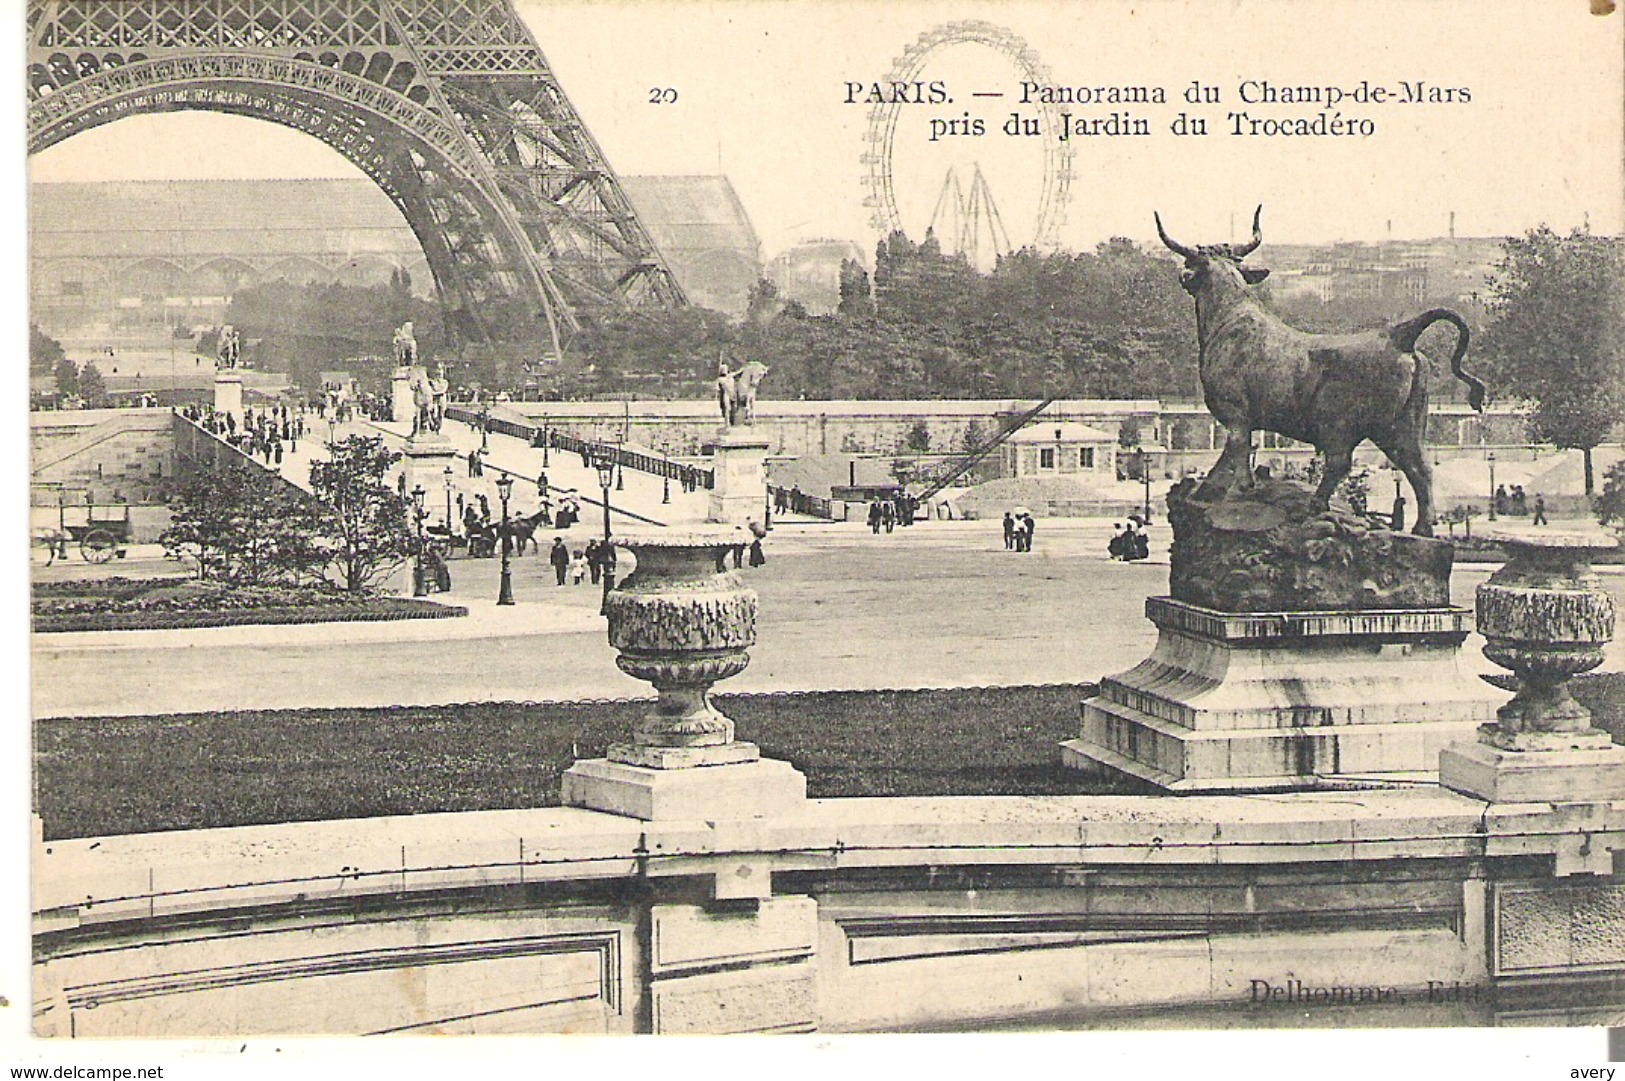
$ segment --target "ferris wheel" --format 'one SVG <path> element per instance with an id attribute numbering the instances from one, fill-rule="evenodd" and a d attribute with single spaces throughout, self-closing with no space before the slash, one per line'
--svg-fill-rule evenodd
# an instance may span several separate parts
<path id="1" fill-rule="evenodd" d="M 894 83 L 914 84 L 931 60 L 959 45 L 976 44 L 993 49 L 1011 61 L 1023 80 L 1047 86 L 1052 83 L 1047 67 L 1022 38 L 1007 29 L 984 21 L 972 20 L 945 24 L 921 34 L 893 63 L 888 79 Z M 905 229 L 893 181 L 894 140 L 904 104 L 898 100 L 876 105 L 869 112 L 865 152 L 860 159 L 866 168 L 865 182 L 868 193 L 863 204 L 871 209 L 871 224 L 884 235 Z M 1016 244 L 1028 244 L 1045 249 L 1057 247 L 1071 185 L 1073 149 L 1071 143 L 1052 138 L 1044 141 L 1041 179 L 1035 227 L 1031 235 L 1011 238 Z M 1059 131 L 1062 123 L 1060 109 L 1055 104 L 1037 104 L 1044 132 Z"/>

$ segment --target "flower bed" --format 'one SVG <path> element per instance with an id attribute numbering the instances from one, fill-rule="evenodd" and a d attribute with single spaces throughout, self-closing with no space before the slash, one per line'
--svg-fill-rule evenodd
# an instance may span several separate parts
<path id="1" fill-rule="evenodd" d="M 279 625 L 320 622 L 377 621 L 465 616 L 467 609 L 422 600 L 358 595 L 319 586 L 238 586 L 188 579 L 131 579 L 117 578 L 44 583 L 35 587 L 32 604 L 33 630 L 38 633 L 81 631 L 167 629 L 266 624 Z"/>

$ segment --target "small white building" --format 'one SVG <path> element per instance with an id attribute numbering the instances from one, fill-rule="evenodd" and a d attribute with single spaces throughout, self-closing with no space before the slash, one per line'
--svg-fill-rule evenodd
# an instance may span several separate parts
<path id="1" fill-rule="evenodd" d="M 1116 480 L 1117 437 L 1113 434 L 1086 424 L 1074 422 L 1057 422 L 1039 419 L 1010 437 L 1003 446 L 1007 474 L 1014 477 L 1079 475 L 1079 479 L 1097 477 L 1109 481 Z"/>

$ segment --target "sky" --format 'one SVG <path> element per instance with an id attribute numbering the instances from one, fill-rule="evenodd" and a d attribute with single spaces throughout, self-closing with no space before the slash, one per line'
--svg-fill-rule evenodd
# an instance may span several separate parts
<path id="1" fill-rule="evenodd" d="M 1036 119 L 1038 107 L 1018 102 L 1023 79 L 1067 87 L 1161 87 L 1164 105 L 1083 104 L 1057 107 L 1086 120 L 1122 111 L 1149 124 L 1150 137 L 1073 136 L 1072 180 L 1059 240 L 1080 249 L 1119 234 L 1154 243 L 1153 209 L 1178 239 L 1195 243 L 1229 239 L 1263 203 L 1266 239 L 1286 243 L 1439 236 L 1455 213 L 1458 236 L 1505 235 L 1540 224 L 1622 232 L 1625 69 L 1620 16 L 1592 17 L 1584 0 L 1374 0 L 1358 3 L 1265 0 L 946 3 L 777 0 L 584 2 L 521 0 L 518 5 L 565 90 L 619 174 L 727 174 L 770 257 L 800 240 L 835 236 L 869 249 L 879 234 L 864 203 L 869 106 L 848 102 L 848 85 L 885 81 L 898 58 L 923 35 L 957 20 L 982 19 L 1031 48 L 1049 74 L 1037 77 L 988 45 L 966 42 L 930 50 L 917 78 L 942 83 L 952 103 L 899 105 L 888 157 L 905 229 L 922 234 L 949 168 L 983 170 L 1013 245 L 1034 240 L 1039 197 L 1046 184 L 1045 144 L 1058 145 L 1055 130 L 1013 138 L 999 130 L 1013 112 Z M 31 160 L 33 180 L 360 176 L 344 159 L 311 138 L 267 123 L 202 112 L 125 120 L 75 137 Z M 1315 118 L 1321 104 L 1248 104 L 1239 98 L 1242 82 L 1283 87 L 1384 87 L 1397 96 L 1402 80 L 1468 91 L 1470 102 L 1368 104 L 1346 98 L 1325 111 L 1373 126 L 1365 137 L 1233 135 L 1233 111 L 1262 119 Z M 982 119 L 987 135 L 930 137 L 932 121 Z M 1206 137 L 1174 136 L 1168 127 L 1182 110 L 1210 123 Z M 1182 96 L 1194 80 L 1218 89 L 1220 103 L 1190 106 Z M 650 103 L 658 89 L 676 90 L 675 102 Z"/>

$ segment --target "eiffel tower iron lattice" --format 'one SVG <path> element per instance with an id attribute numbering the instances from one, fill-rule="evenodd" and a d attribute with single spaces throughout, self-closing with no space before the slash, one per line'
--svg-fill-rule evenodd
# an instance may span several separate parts
<path id="1" fill-rule="evenodd" d="M 321 139 L 366 173 L 398 206 L 422 246 L 456 337 L 479 341 L 493 337 L 487 314 L 511 303 L 546 323 L 556 352 L 584 318 L 605 310 L 684 303 L 684 295 L 510 0 L 31 0 L 28 11 L 28 152 L 41 151 L 80 132 L 130 116 L 184 110 L 220 111 L 283 124 Z"/>

